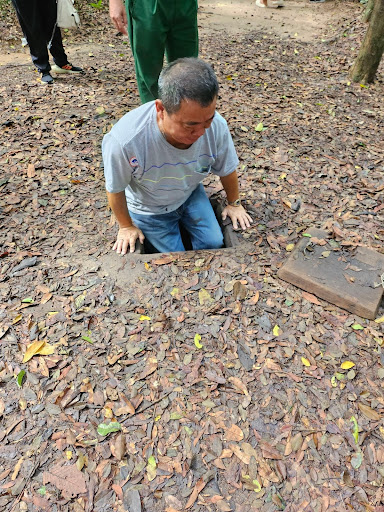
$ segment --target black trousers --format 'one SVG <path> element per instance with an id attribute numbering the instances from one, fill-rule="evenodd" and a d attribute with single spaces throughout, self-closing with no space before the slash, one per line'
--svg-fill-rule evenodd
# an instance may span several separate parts
<path id="1" fill-rule="evenodd" d="M 49 72 L 51 68 L 49 61 L 48 46 L 50 42 L 49 50 L 55 63 L 59 66 L 63 66 L 68 63 L 68 60 L 63 47 L 60 29 L 56 26 L 57 12 L 57 7 L 56 0 L 12 0 L 21 28 L 28 43 L 32 60 L 39 72 Z"/>

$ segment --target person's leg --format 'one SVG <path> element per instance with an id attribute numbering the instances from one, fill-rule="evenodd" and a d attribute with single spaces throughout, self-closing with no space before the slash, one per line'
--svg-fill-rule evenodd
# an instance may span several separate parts
<path id="1" fill-rule="evenodd" d="M 45 28 L 43 25 L 43 11 L 40 0 L 11 0 L 15 8 L 20 25 L 28 43 L 33 64 L 35 65 L 39 72 L 44 73 L 50 71 L 49 57 L 47 47 L 47 43 L 45 35 Z M 53 30 L 53 25 L 51 30 Z"/>
<path id="2" fill-rule="evenodd" d="M 44 7 L 42 10 L 42 19 L 44 35 L 46 43 L 55 63 L 59 66 L 67 64 L 68 60 L 63 47 L 60 28 L 56 26 L 57 16 L 57 4 L 56 0 L 47 0 L 43 1 Z"/>
<path id="3" fill-rule="evenodd" d="M 128 32 L 129 34 L 132 52 L 134 57 L 137 82 L 140 96 L 142 103 L 154 100 L 158 97 L 158 78 L 163 66 L 164 53 L 167 28 L 165 22 L 162 12 L 157 6 L 157 0 L 140 0 L 142 1 L 127 2 Z"/>
<path id="4" fill-rule="evenodd" d="M 197 0 L 176 0 L 172 9 L 168 6 L 172 19 L 169 18 L 169 30 L 166 43 L 166 53 L 167 61 L 170 62 L 182 57 L 198 57 L 198 39 L 197 8 L 198 10 Z M 169 0 L 162 0 L 162 3 L 169 3 Z"/>
<path id="5" fill-rule="evenodd" d="M 179 210 L 165 214 L 157 215 L 143 215 L 130 212 L 131 218 L 136 227 L 142 230 L 146 238 L 155 249 L 159 252 L 171 252 L 184 251 L 185 249 L 181 239 L 179 224 L 180 217 Z"/>
<path id="6" fill-rule="evenodd" d="M 194 250 L 205 249 L 214 249 L 223 247 L 223 235 L 209 200 L 201 183 L 191 195 L 181 208 L 183 212 L 181 222 L 190 235 L 192 246 Z"/>
<path id="7" fill-rule="evenodd" d="M 56 65 L 60 67 L 64 66 L 68 63 L 68 59 L 63 46 L 60 27 L 56 27 L 53 37 L 51 41 L 51 45 L 49 49 L 54 61 Z"/>

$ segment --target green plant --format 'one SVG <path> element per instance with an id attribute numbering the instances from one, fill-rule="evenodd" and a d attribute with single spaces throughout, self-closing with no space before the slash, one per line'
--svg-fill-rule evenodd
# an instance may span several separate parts
<path id="1" fill-rule="evenodd" d="M 103 0 L 98 0 L 98 1 L 94 3 L 92 1 L 90 4 L 92 7 L 98 10 L 101 10 L 103 7 Z"/>

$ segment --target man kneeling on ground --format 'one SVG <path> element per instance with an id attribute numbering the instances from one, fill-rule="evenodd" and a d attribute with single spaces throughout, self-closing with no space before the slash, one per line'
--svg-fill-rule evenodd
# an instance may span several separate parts
<path id="1" fill-rule="evenodd" d="M 251 218 L 240 203 L 237 170 L 238 160 L 226 121 L 215 111 L 218 92 L 218 82 L 212 68 L 202 60 L 195 58 L 183 58 L 172 62 L 163 69 L 159 78 L 159 98 L 127 113 L 104 138 L 102 148 L 108 201 L 120 227 L 113 250 L 123 255 L 128 251 L 133 252 L 138 237 L 142 243 L 146 237 L 154 252 L 185 251 L 180 232 L 181 224 L 189 234 L 193 250 L 219 248 L 223 246 L 223 235 L 201 181 L 211 172 L 219 176 L 227 197 L 228 203 L 223 212 L 223 219 L 229 216 L 236 230 L 239 225 L 243 230 L 250 226 Z"/>

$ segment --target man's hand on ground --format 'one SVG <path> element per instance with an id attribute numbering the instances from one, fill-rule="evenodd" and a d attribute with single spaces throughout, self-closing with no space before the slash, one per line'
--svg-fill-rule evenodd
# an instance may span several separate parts
<path id="1" fill-rule="evenodd" d="M 136 239 L 139 239 L 141 243 L 144 243 L 144 235 L 140 229 L 135 226 L 120 228 L 118 232 L 117 239 L 113 247 L 117 254 L 125 255 L 129 249 L 132 254 L 135 250 Z"/>
<path id="2" fill-rule="evenodd" d="M 231 219 L 234 229 L 238 229 L 239 225 L 244 230 L 250 226 L 252 222 L 252 218 L 250 216 L 242 206 L 233 206 L 227 205 L 222 213 L 222 219 L 224 220 L 228 217 Z"/>
<path id="3" fill-rule="evenodd" d="M 127 17 L 125 7 L 122 0 L 110 0 L 109 5 L 109 13 L 113 23 L 118 31 L 123 34 L 127 35 Z"/>

